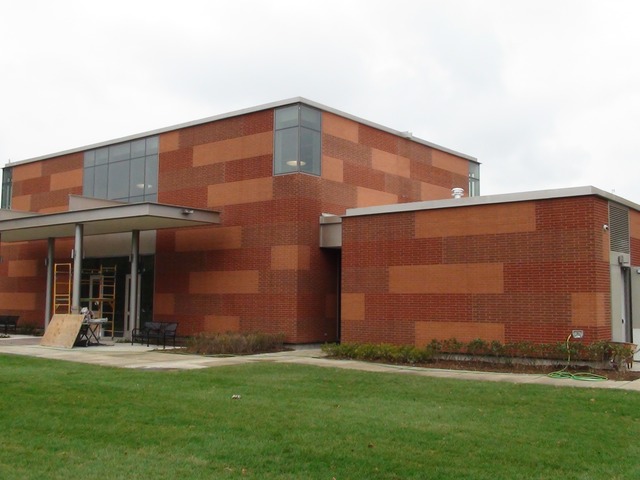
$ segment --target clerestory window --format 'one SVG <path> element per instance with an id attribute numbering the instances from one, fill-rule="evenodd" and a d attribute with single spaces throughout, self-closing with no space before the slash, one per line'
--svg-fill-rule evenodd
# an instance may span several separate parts
<path id="1" fill-rule="evenodd" d="M 471 197 L 480 195 L 480 191 L 479 164 L 470 161 L 469 166 L 469 191 L 468 196 Z"/>
<path id="2" fill-rule="evenodd" d="M 274 155 L 274 174 L 282 174 L 298 172 L 303 172 L 317 175 L 321 174 L 321 111 L 301 104 L 297 104 L 281 108 L 275 110 Z"/>
<path id="3" fill-rule="evenodd" d="M 146 201 L 157 202 L 158 170 L 158 147 L 159 141 L 158 136 L 154 136 L 108 146 L 85 152 L 84 157 L 83 195 L 96 198 L 123 201 L 133 203 Z"/>
<path id="4" fill-rule="evenodd" d="M 12 167 L 3 167 L 2 184 L 2 190 L 0 208 L 5 209 L 11 209 L 12 187 Z"/>

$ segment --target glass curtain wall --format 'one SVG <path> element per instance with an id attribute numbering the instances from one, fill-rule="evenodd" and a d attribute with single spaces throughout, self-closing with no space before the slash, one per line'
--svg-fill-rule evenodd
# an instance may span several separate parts
<path id="1" fill-rule="evenodd" d="M 275 110 L 274 155 L 274 174 L 282 174 L 298 172 L 320 175 L 321 171 L 321 111 L 301 104 L 297 104 L 277 109 Z"/>
<path id="2" fill-rule="evenodd" d="M 133 203 L 146 201 L 157 202 L 158 158 L 158 148 L 159 140 L 157 136 L 145 138 L 103 147 L 85 152 L 84 161 L 83 195 L 96 198 L 115 200 Z"/>

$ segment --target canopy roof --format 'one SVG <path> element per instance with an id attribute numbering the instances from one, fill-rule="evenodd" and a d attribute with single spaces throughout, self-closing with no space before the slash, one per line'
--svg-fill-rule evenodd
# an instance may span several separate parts
<path id="1" fill-rule="evenodd" d="M 151 203 L 142 203 L 130 204 L 94 201 L 88 198 L 86 204 L 93 206 L 63 212 L 43 214 L 5 210 L 0 210 L 0 241 L 5 242 L 14 242 L 36 240 L 51 238 L 73 237 L 75 233 L 75 225 L 83 224 L 83 235 L 87 236 L 126 232 L 201 226 L 220 223 L 220 216 L 218 212 L 179 206 Z"/>

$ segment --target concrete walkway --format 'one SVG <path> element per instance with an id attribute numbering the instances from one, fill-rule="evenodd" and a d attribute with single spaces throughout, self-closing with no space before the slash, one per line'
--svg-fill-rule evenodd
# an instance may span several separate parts
<path id="1" fill-rule="evenodd" d="M 630 381 L 614 381 L 610 380 L 595 382 L 566 379 L 553 379 L 541 374 L 515 374 L 452 370 L 380 364 L 349 360 L 336 360 L 326 358 L 319 348 L 300 347 L 292 351 L 244 356 L 214 357 L 174 353 L 160 349 L 126 343 L 111 343 L 99 346 L 81 347 L 70 349 L 39 346 L 40 337 L 13 335 L 9 338 L 0 338 L 0 354 L 12 354 L 114 367 L 150 370 L 187 370 L 261 362 L 289 363 L 374 372 L 418 375 L 431 377 L 485 381 L 510 382 L 514 383 L 630 390 L 640 392 L 640 380 Z"/>

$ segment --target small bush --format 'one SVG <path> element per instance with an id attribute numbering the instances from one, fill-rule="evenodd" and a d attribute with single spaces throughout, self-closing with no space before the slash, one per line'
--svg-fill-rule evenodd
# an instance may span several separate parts
<path id="1" fill-rule="evenodd" d="M 346 343 L 342 344 L 326 344 L 321 348 L 328 356 L 333 358 L 350 359 L 405 364 L 414 364 L 427 363 L 433 360 L 434 352 L 430 347 L 421 348 L 405 345 L 379 344 L 353 344 Z"/>
<path id="2" fill-rule="evenodd" d="M 432 340 L 424 349 L 408 345 L 357 343 L 329 344 L 323 346 L 323 351 L 330 357 L 337 358 L 409 364 L 416 364 L 432 362 L 436 355 L 465 354 L 484 356 L 489 355 L 509 358 L 530 359 L 572 360 L 613 361 L 620 365 L 627 359 L 633 357 L 634 349 L 630 344 L 602 341 L 586 344 L 578 342 L 569 342 L 547 343 L 517 342 L 504 344 L 495 340 L 490 342 L 480 339 L 475 339 L 465 344 L 454 338 L 442 341 Z"/>
<path id="3" fill-rule="evenodd" d="M 236 333 L 230 332 L 218 334 L 203 333 L 189 338 L 186 344 L 186 352 L 205 355 L 236 354 L 250 354 L 281 351 L 284 349 L 285 334 L 247 333 Z"/>
<path id="4" fill-rule="evenodd" d="M 466 351 L 470 354 L 475 355 L 485 355 L 490 352 L 490 347 L 489 343 L 481 339 L 477 338 L 469 342 L 466 347 Z"/>

